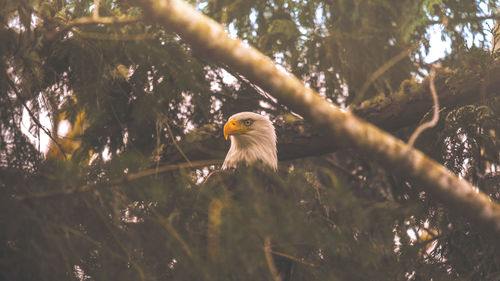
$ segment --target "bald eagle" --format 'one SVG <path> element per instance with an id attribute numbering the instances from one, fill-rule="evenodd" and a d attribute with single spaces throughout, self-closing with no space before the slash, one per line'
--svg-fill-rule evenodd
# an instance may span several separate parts
<path id="1" fill-rule="evenodd" d="M 217 261 L 223 243 L 221 229 L 224 222 L 224 212 L 238 213 L 239 200 L 247 197 L 242 194 L 258 192 L 254 189 L 260 189 L 272 198 L 274 194 L 273 190 L 279 186 L 276 182 L 278 166 L 277 149 L 276 145 L 277 139 L 274 126 L 268 118 L 259 114 L 250 112 L 242 112 L 233 115 L 229 118 L 223 129 L 223 133 L 226 140 L 230 139 L 231 144 L 224 161 L 221 170 L 212 172 L 205 181 L 216 195 L 212 197 L 208 207 L 208 220 L 207 239 L 208 255 L 212 261 Z M 291 273 L 292 262 L 281 257 L 272 255 L 272 267 L 278 272 L 272 273 L 282 280 L 288 280 Z M 252 179 L 250 183 L 248 178 Z M 253 187 L 254 191 L 250 191 Z"/>
<path id="2" fill-rule="evenodd" d="M 230 136 L 231 145 L 222 166 L 223 170 L 230 168 L 236 168 L 241 165 L 249 165 L 260 162 L 275 171 L 277 170 L 278 166 L 275 129 L 271 121 L 267 118 L 258 114 L 250 112 L 243 112 L 232 115 L 224 126 L 224 134 L 226 141 Z"/>

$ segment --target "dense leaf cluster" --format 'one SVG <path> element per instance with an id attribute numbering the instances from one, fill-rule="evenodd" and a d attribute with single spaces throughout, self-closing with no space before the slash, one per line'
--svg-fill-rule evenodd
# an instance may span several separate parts
<path id="1" fill-rule="evenodd" d="M 220 126 L 231 114 L 245 110 L 265 113 L 278 123 L 296 121 L 287 109 L 236 72 L 203 58 L 176 35 L 144 19 L 127 23 L 71 25 L 75 19 L 92 16 L 94 1 L 0 0 L 0 230 L 0 280 L 272 280 L 273 268 L 289 280 L 499 280 L 500 254 L 474 226 L 444 209 L 423 192 L 354 151 L 341 151 L 334 154 L 282 162 L 278 175 L 252 167 L 224 177 L 223 181 L 201 183 L 213 166 L 171 170 L 165 173 L 143 173 L 167 164 L 175 165 L 185 161 L 178 143 L 185 140 L 200 147 L 195 134 L 220 134 Z M 336 1 L 216 1 L 192 1 L 202 11 L 227 26 L 229 32 L 261 50 L 329 100 L 344 106 L 379 95 L 391 95 L 430 67 L 422 60 L 429 47 L 428 28 L 438 22 L 452 42 L 450 55 L 443 61 L 444 67 L 486 73 L 497 57 L 486 49 L 487 17 L 496 11 L 495 1 L 398 0 Z M 500 201 L 499 165 L 500 103 L 498 92 L 477 88 L 478 99 L 465 106 L 441 109 L 439 125 L 423 134 L 415 146 L 491 196 L 492 200 Z M 99 17 L 135 17 L 142 13 L 127 0 L 100 0 Z M 366 86 L 365 82 L 390 60 L 405 52 L 409 53 Z M 418 123 L 393 133 L 406 140 Z M 48 132 L 53 140 L 44 155 L 41 140 Z M 73 126 L 64 137 L 57 129 L 66 120 Z M 447 81 L 456 87 L 469 86 L 457 76 Z M 477 39 L 474 48 L 466 44 L 472 35 Z"/>

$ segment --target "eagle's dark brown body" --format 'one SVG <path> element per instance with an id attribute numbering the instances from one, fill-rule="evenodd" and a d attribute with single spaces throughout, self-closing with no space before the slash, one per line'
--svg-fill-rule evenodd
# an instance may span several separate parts
<path id="1" fill-rule="evenodd" d="M 266 208 L 273 207 L 269 205 L 285 192 L 285 187 L 279 175 L 275 172 L 264 165 L 256 165 L 241 169 L 219 170 L 210 174 L 204 185 L 204 189 L 208 189 L 213 196 L 208 206 L 207 247 L 207 252 L 209 257 L 214 263 L 218 263 L 222 253 L 228 251 L 225 247 L 225 239 L 235 239 L 230 232 L 224 232 L 235 227 L 240 223 L 260 218 L 256 217 L 251 217 L 254 211 L 258 210 L 261 204 L 267 204 Z M 293 262 L 286 258 L 272 254 L 273 263 L 283 280 L 288 280 L 292 271 Z M 277 247 L 273 244 L 274 238 L 270 233 L 266 234 L 260 233 L 247 233 L 248 237 L 240 237 L 242 244 L 247 243 L 245 239 L 261 239 L 264 246 L 264 239 L 267 235 L 271 238 L 271 250 L 280 252 Z M 255 198 L 253 206 L 246 206 L 248 203 L 248 198 Z M 269 274 L 267 267 L 264 274 Z M 272 218 L 279 220 L 279 217 Z M 257 250 L 262 252 L 262 248 Z M 236 217 L 236 221 L 232 220 Z"/>

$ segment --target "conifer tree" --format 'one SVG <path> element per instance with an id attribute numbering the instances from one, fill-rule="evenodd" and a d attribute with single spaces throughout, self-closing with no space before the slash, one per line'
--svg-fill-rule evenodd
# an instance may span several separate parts
<path id="1" fill-rule="evenodd" d="M 457 280 L 498 280 L 500 276 L 499 244 L 483 229 L 413 183 L 358 150 L 332 143 L 325 132 L 317 129 L 236 69 L 210 57 L 210 53 L 190 43 L 140 8 L 142 1 L 111 0 L 91 1 L 0 0 L 0 230 L 0 280 Z M 500 201 L 499 152 L 500 116 L 500 67 L 491 38 L 499 10 L 495 1 L 424 1 L 396 0 L 336 1 L 217 0 L 189 2 L 197 9 L 226 27 L 227 32 L 259 50 L 327 100 L 384 129 L 406 143 L 419 125 L 433 118 L 433 102 L 429 84 L 432 65 L 425 60 L 431 46 L 429 39 L 431 27 L 439 27 L 450 43 L 450 50 L 432 78 L 439 100 L 439 121 L 416 139 L 414 146 L 486 195 L 494 204 Z M 279 173 L 268 176 L 251 167 L 238 173 L 239 180 L 228 191 L 202 183 L 208 172 L 218 168 L 228 146 L 220 130 L 229 116 L 239 111 L 253 111 L 268 115 L 278 128 Z M 218 248 L 217 257 L 211 257 L 208 243 L 210 219 L 218 221 Z M 70 125 L 66 135 L 58 127 L 62 120 Z M 275 270 L 286 267 L 288 271 L 280 276 Z M 221 202 L 217 214 L 214 202 Z"/>

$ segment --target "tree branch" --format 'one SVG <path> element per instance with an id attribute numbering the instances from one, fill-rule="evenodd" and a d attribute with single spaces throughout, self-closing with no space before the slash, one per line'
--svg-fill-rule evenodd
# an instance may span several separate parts
<path id="1" fill-rule="evenodd" d="M 403 81 L 400 91 L 386 97 L 377 97 L 350 108 L 352 112 L 363 119 L 367 120 L 381 128 L 390 131 L 395 131 L 408 126 L 412 126 L 420 120 L 433 106 L 433 98 L 429 89 L 430 76 L 420 83 L 413 81 Z M 434 82 L 440 105 L 448 109 L 452 109 L 471 103 L 482 102 L 482 97 L 478 94 L 478 89 L 482 89 L 491 96 L 500 91 L 500 61 L 489 68 L 483 70 L 479 68 L 466 68 L 455 70 L 451 70 L 443 68 L 436 70 Z M 339 149 L 339 145 L 335 142 L 330 141 L 321 129 L 316 129 L 302 121 L 276 124 L 278 140 L 278 156 L 280 161 L 320 155 L 333 152 Z M 222 137 L 222 128 L 208 125 L 192 132 L 183 140 L 178 143 L 190 160 L 222 159 L 227 151 L 229 145 Z M 177 163 L 185 161 L 176 149 L 167 149 L 162 156 L 162 160 L 167 158 L 169 163 Z M 491 79 L 484 79 L 486 71 Z"/>
<path id="2" fill-rule="evenodd" d="M 178 0 L 134 0 L 142 8 L 147 17 L 175 31 L 186 41 L 212 59 L 228 65 L 299 114 L 328 133 L 329 139 L 347 148 L 355 149 L 368 158 L 379 162 L 395 173 L 407 179 L 453 211 L 466 217 L 484 232 L 495 238 L 491 240 L 495 245 L 500 247 L 500 205 L 494 202 L 484 193 L 475 191 L 469 182 L 459 178 L 444 167 L 396 138 L 347 112 L 342 111 L 333 105 L 325 101 L 312 89 L 305 87 L 303 83 L 294 76 L 277 69 L 271 59 L 239 40 L 233 40 L 227 35 L 222 26 L 202 14 L 186 3 Z"/>
<path id="3" fill-rule="evenodd" d="M 91 184 L 82 185 L 82 186 L 69 187 L 62 189 L 55 190 L 29 194 L 24 196 L 17 196 L 13 198 L 20 201 L 28 199 L 36 199 L 50 197 L 60 195 L 68 195 L 76 193 L 86 192 L 98 187 L 101 185 L 106 186 L 112 186 L 121 184 L 138 179 L 156 174 L 161 173 L 183 169 L 190 169 L 209 166 L 214 165 L 222 164 L 222 160 L 204 160 L 200 161 L 166 165 L 136 172 L 108 182 L 103 183 Z"/>
<path id="4" fill-rule="evenodd" d="M 377 97 L 364 102 L 360 105 L 350 107 L 350 110 L 358 116 L 388 131 L 394 131 L 414 124 L 420 120 L 428 111 L 433 105 L 433 99 L 429 87 L 430 77 L 426 77 L 421 83 L 415 81 L 407 80 L 402 83 L 399 91 L 386 97 Z M 478 93 L 478 89 L 484 88 L 486 93 L 491 96 L 500 91 L 500 62 L 496 62 L 488 68 L 482 69 L 478 66 L 453 70 L 442 68 L 437 70 L 434 81 L 441 107 L 453 108 L 477 102 L 481 102 L 481 97 Z M 490 75 L 490 79 L 485 80 L 486 74 Z"/>
<path id="5" fill-rule="evenodd" d="M 483 16 L 471 17 L 463 19 L 450 19 L 452 20 L 459 23 L 469 23 L 475 21 L 483 21 L 492 19 L 493 20 L 498 20 L 500 16 L 496 15 L 486 15 L 488 16 Z M 429 24 L 440 24 L 447 25 L 450 20 L 449 18 L 445 17 L 441 18 L 443 19 L 435 20 L 428 20 Z"/>
<path id="6" fill-rule="evenodd" d="M 270 253 L 274 255 L 282 257 L 301 264 L 306 265 L 310 267 L 314 267 L 316 266 L 315 264 L 304 261 L 302 258 L 298 258 L 281 252 L 273 251 L 275 250 L 270 250 Z"/>
<path id="7" fill-rule="evenodd" d="M 271 247 L 271 241 L 270 236 L 266 236 L 265 238 L 264 245 L 263 250 L 264 248 L 265 257 L 268 268 L 274 281 L 281 281 L 282 279 L 276 267 L 273 259 L 271 253 L 272 252 Z"/>
<path id="8" fill-rule="evenodd" d="M 434 105 L 433 106 L 433 116 L 431 120 L 422 124 L 414 131 L 409 140 L 408 143 L 411 146 L 413 146 L 416 140 L 423 131 L 429 128 L 436 126 L 439 120 L 439 102 L 438 95 L 435 88 L 435 84 L 434 82 L 436 70 L 439 66 L 435 65 L 433 65 L 431 69 L 429 77 L 430 77 L 429 85 L 433 100 Z"/>
<path id="9" fill-rule="evenodd" d="M 359 92 L 356 96 L 354 102 L 352 103 L 357 104 L 364 99 L 364 95 L 371 85 L 374 82 L 382 75 L 400 61 L 406 57 L 408 57 L 413 50 L 420 46 L 420 41 L 419 44 L 415 44 L 412 46 L 404 50 L 389 60 L 380 67 L 373 73 L 370 76 L 361 88 Z"/>
<path id="10" fill-rule="evenodd" d="M 71 21 L 66 25 L 62 27 L 54 32 L 49 34 L 46 37 L 48 41 L 53 40 L 66 33 L 76 26 L 80 26 L 100 24 L 104 24 L 108 25 L 115 24 L 127 24 L 137 22 L 142 19 L 141 17 L 135 16 L 131 17 L 131 16 L 122 17 L 116 18 L 118 17 L 98 17 L 92 16 L 94 17 L 82 17 Z"/>

